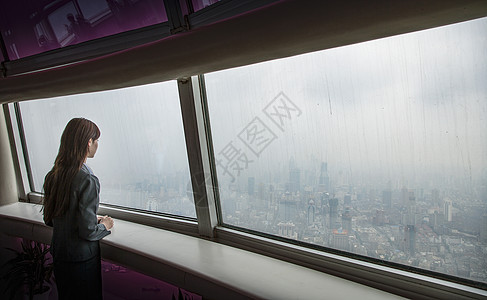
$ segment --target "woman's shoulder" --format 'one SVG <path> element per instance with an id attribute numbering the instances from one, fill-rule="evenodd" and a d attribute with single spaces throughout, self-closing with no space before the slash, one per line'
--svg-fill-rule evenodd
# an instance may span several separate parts
<path id="1" fill-rule="evenodd" d="M 83 164 L 76 176 L 75 175 L 74 182 L 75 182 L 79 183 L 85 181 L 92 181 L 90 180 L 98 181 L 98 178 L 95 176 L 90 168 L 84 164 Z"/>

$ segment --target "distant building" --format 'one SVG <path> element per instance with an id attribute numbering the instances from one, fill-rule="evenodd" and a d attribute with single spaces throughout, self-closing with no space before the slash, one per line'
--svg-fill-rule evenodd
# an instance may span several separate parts
<path id="1" fill-rule="evenodd" d="M 405 207 L 407 207 L 407 206 L 409 199 L 409 193 L 408 188 L 404 187 L 401 190 L 401 205 Z"/>
<path id="2" fill-rule="evenodd" d="M 487 243 L 487 214 L 484 214 L 482 217 L 481 221 L 480 236 L 480 241 L 483 243 Z"/>
<path id="3" fill-rule="evenodd" d="M 279 234 L 280 236 L 292 239 L 297 240 L 298 236 L 296 231 L 295 230 L 295 224 L 291 222 L 280 222 L 279 224 L 278 222 Z"/>
<path id="4" fill-rule="evenodd" d="M 311 225 L 315 222 L 315 218 L 316 208 L 314 200 L 309 200 L 307 212 L 307 223 L 309 227 Z"/>
<path id="5" fill-rule="evenodd" d="M 433 207 L 434 206 L 439 206 L 440 197 L 439 192 L 439 190 L 437 189 L 433 189 L 431 193 L 431 198 Z"/>
<path id="6" fill-rule="evenodd" d="M 335 229 L 333 230 L 332 241 L 331 246 L 336 249 L 346 251 L 350 251 L 350 245 L 349 240 L 348 231 L 343 229 Z"/>
<path id="7" fill-rule="evenodd" d="M 353 232 L 352 231 L 352 218 L 351 214 L 350 209 L 349 207 L 346 207 L 344 212 L 342 215 L 342 228 L 348 232 L 349 233 Z"/>
<path id="8" fill-rule="evenodd" d="M 327 163 L 323 162 L 321 164 L 319 180 L 319 187 L 320 191 L 325 192 L 329 192 L 330 190 L 329 178 L 327 168 Z"/>
<path id="9" fill-rule="evenodd" d="M 337 223 L 338 221 L 338 199 L 336 198 L 333 198 L 329 199 L 329 225 L 331 229 L 336 229 L 339 227 Z"/>
<path id="10" fill-rule="evenodd" d="M 376 214 L 374 218 L 374 221 L 375 225 L 381 226 L 385 224 L 385 211 L 383 210 L 376 210 Z"/>
<path id="11" fill-rule="evenodd" d="M 452 220 L 452 201 L 450 199 L 446 199 L 444 202 L 444 211 L 445 221 L 447 222 L 451 222 Z"/>
<path id="12" fill-rule="evenodd" d="M 278 207 L 279 211 L 279 212 L 278 216 L 279 220 L 288 222 L 291 221 L 295 220 L 295 219 L 297 215 L 297 201 L 293 198 L 291 193 L 290 192 L 286 192 L 279 201 Z"/>
<path id="13" fill-rule="evenodd" d="M 406 225 L 404 231 L 404 252 L 411 254 L 409 255 L 414 257 L 416 245 L 416 230 L 414 225 Z"/>
<path id="14" fill-rule="evenodd" d="M 389 189 L 385 190 L 383 190 L 382 195 L 382 199 L 383 207 L 386 209 L 390 210 L 392 206 L 392 191 Z"/>
<path id="15" fill-rule="evenodd" d="M 349 194 L 345 194 L 344 199 L 344 205 L 350 207 L 351 207 L 352 204 L 351 199 L 351 195 Z"/>
<path id="16" fill-rule="evenodd" d="M 288 191 L 292 193 L 296 193 L 296 192 L 300 191 L 300 169 L 298 168 L 292 168 L 291 170 L 290 168 L 289 179 L 289 184 Z"/>

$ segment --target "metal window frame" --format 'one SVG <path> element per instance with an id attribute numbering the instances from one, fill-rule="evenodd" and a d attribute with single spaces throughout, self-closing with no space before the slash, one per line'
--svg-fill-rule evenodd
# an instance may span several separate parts
<path id="1" fill-rule="evenodd" d="M 24 201 L 28 201 L 28 193 L 25 187 L 29 186 L 29 180 L 27 174 L 27 170 L 24 159 L 20 158 L 25 156 L 22 151 L 23 147 L 18 147 L 18 145 L 22 143 L 20 137 L 18 126 L 16 119 L 15 108 L 13 103 L 8 104 L 2 104 L 5 120 L 8 136 L 9 134 L 9 139 L 16 180 L 18 184 L 17 189 L 20 200 Z"/>
<path id="2" fill-rule="evenodd" d="M 202 102 L 205 97 L 204 87 L 197 76 L 177 79 L 178 83 L 185 136 L 186 140 L 186 146 L 191 177 L 196 213 L 198 222 L 199 232 L 202 237 L 213 238 L 215 229 L 218 223 L 216 211 L 217 207 L 213 185 L 212 170 L 210 166 L 211 148 L 208 144 L 207 122 L 205 120 L 207 116 L 203 106 Z"/>

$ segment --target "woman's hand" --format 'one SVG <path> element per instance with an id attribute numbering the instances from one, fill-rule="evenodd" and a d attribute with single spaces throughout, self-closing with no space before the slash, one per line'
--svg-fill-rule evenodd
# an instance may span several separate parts
<path id="1" fill-rule="evenodd" d="M 113 219 L 111 217 L 107 216 L 102 216 L 104 217 L 99 216 L 98 219 L 98 223 L 103 224 L 105 226 L 107 230 L 109 230 L 113 227 L 114 223 Z"/>

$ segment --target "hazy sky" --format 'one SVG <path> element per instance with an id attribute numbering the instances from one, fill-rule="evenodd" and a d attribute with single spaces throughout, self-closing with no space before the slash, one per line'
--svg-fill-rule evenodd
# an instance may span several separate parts
<path id="1" fill-rule="evenodd" d="M 443 175 L 477 176 L 486 170 L 487 146 L 487 18 L 475 21 L 303 55 L 215 73 L 206 76 L 211 119 L 216 153 L 232 139 L 238 141 L 237 135 L 254 117 L 263 116 L 262 110 L 280 92 L 284 92 L 302 111 L 302 116 L 289 119 L 284 132 L 275 131 L 279 138 L 271 143 L 253 165 L 250 174 L 263 167 L 289 161 L 292 155 L 300 166 L 311 168 L 311 156 L 328 163 L 330 172 L 344 172 L 363 177 L 381 174 L 389 178 L 412 182 L 425 179 L 416 177 Z"/>
<path id="2" fill-rule="evenodd" d="M 249 176 L 263 175 L 269 170 L 280 173 L 286 181 L 290 157 L 294 158 L 297 166 L 304 170 L 318 169 L 321 161 L 327 162 L 330 175 L 340 174 L 347 180 L 380 176 L 383 181 L 389 180 L 416 184 L 428 178 L 444 179 L 453 175 L 476 180 L 487 166 L 487 18 L 409 34 L 208 74 L 206 80 L 215 154 L 219 153 L 230 142 L 248 155 L 250 169 L 240 174 L 245 183 Z M 45 173 L 52 167 L 63 128 L 72 117 L 85 117 L 96 122 L 102 131 L 99 150 L 95 159 L 89 161 L 103 184 L 149 180 L 177 172 L 188 172 L 177 87 L 175 81 L 120 90 L 21 103 L 28 146 L 36 150 L 30 152 L 37 184 L 41 184 Z M 275 138 L 257 157 L 250 152 L 237 136 L 256 117 L 266 125 Z M 280 130 L 264 113 L 264 109 L 282 91 L 302 113 L 298 116 L 294 110 Z"/>

